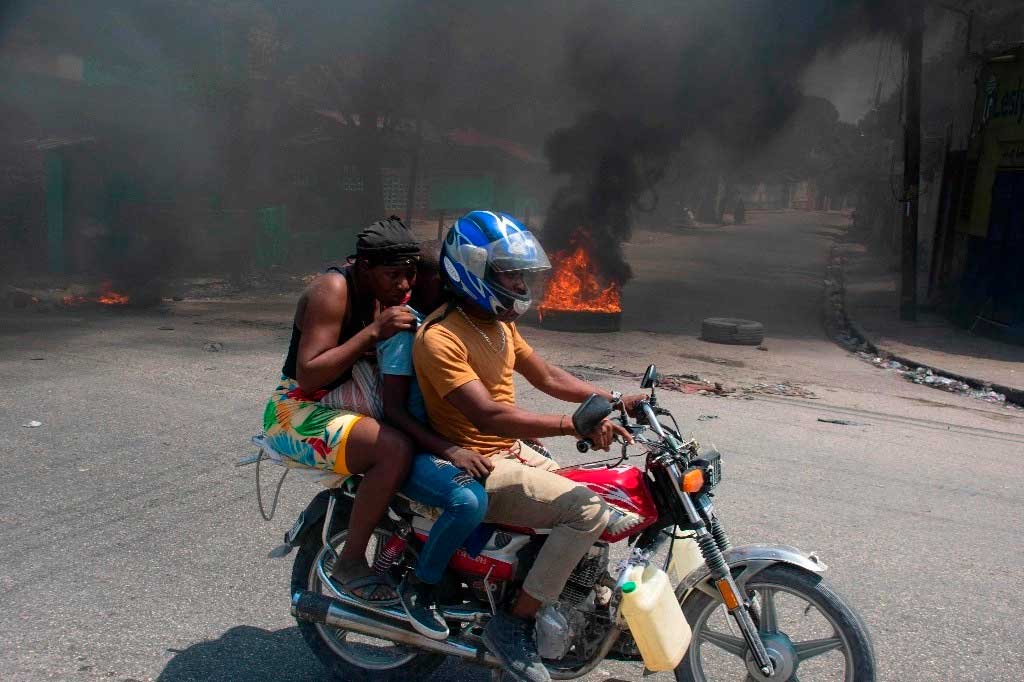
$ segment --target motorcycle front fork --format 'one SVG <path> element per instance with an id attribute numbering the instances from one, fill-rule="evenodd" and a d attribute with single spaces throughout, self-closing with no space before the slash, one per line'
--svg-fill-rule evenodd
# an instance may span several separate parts
<path id="1" fill-rule="evenodd" d="M 697 527 L 695 539 L 699 546 L 713 581 L 730 615 L 735 621 L 760 671 L 767 676 L 774 674 L 774 665 L 759 635 L 757 626 L 752 617 L 752 613 L 757 616 L 756 607 L 738 588 L 723 557 L 723 550 L 729 549 L 729 542 L 717 519 L 712 518 L 710 531 L 689 496 L 683 492 L 680 496 L 687 515 L 693 525 Z"/>

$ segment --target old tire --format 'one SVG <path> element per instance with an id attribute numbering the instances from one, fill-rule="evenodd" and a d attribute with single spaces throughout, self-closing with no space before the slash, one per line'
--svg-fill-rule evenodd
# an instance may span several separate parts
<path id="1" fill-rule="evenodd" d="M 760 345 L 764 338 L 764 329 L 761 323 L 754 321 L 735 318 L 705 318 L 702 323 L 701 339 L 709 342 L 725 344 L 744 345 Z"/>

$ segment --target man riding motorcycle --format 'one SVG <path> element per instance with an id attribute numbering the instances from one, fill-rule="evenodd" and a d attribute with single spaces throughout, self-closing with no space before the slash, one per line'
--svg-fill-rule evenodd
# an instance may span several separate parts
<path id="1" fill-rule="evenodd" d="M 628 431 L 606 419 L 589 434 L 576 433 L 570 415 L 533 413 L 516 406 L 512 371 L 518 372 L 540 391 L 559 399 L 579 404 L 594 393 L 612 400 L 615 396 L 547 363 L 525 342 L 514 322 L 532 303 L 527 279 L 550 268 L 549 260 L 532 234 L 510 215 L 475 210 L 458 219 L 449 230 L 442 246 L 441 269 L 454 300 L 428 317 L 417 334 L 413 355 L 415 368 L 433 430 L 452 443 L 490 457 L 495 467 L 483 482 L 489 499 L 485 521 L 517 526 L 552 529 L 549 538 L 540 551 L 510 612 L 500 612 L 486 624 L 484 642 L 515 677 L 531 682 L 545 682 L 551 678 L 537 651 L 532 622 L 541 606 L 556 600 L 578 561 L 601 534 L 610 518 L 607 504 L 589 489 L 552 472 L 559 466 L 521 440 L 559 435 L 590 439 L 598 449 L 608 449 L 616 435 L 631 441 Z M 622 399 L 628 410 L 643 396 Z"/>

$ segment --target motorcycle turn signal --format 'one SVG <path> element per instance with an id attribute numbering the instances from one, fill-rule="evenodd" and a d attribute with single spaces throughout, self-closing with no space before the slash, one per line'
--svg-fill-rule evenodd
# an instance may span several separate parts
<path id="1" fill-rule="evenodd" d="M 696 468 L 688 471 L 682 477 L 680 486 L 683 491 L 687 493 L 697 493 L 703 488 L 705 479 L 703 469 Z"/>

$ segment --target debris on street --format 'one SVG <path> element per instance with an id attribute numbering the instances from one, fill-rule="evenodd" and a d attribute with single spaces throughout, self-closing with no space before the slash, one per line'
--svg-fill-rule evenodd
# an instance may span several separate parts
<path id="1" fill-rule="evenodd" d="M 756 394 L 769 395 L 810 399 L 818 399 L 817 395 L 811 391 L 800 386 L 785 382 L 780 383 L 758 383 L 748 387 L 744 387 L 740 390 L 749 395 Z"/>
<path id="2" fill-rule="evenodd" d="M 204 350 L 208 352 L 219 352 L 223 350 L 223 343 L 219 342 L 212 342 L 208 343 L 204 346 Z"/>
<path id="3" fill-rule="evenodd" d="M 706 421 L 718 419 L 718 415 L 703 414 L 698 416 L 697 421 Z"/>
<path id="4" fill-rule="evenodd" d="M 818 418 L 817 421 L 824 423 L 848 426 L 866 426 L 869 424 L 848 420 L 840 419 L 836 419 Z"/>
<path id="5" fill-rule="evenodd" d="M 1006 404 L 1009 408 L 1012 404 L 1006 402 L 1006 396 L 988 386 L 976 388 L 963 381 L 936 373 L 931 368 L 921 367 L 912 368 L 894 359 L 888 359 L 862 351 L 857 353 L 858 357 L 882 369 L 894 372 L 914 383 L 961 395 L 991 403 Z"/>
<path id="6" fill-rule="evenodd" d="M 26 428 L 37 428 L 43 426 L 42 422 L 36 420 L 32 420 L 22 425 L 22 426 Z"/>
<path id="7" fill-rule="evenodd" d="M 687 394 L 726 396 L 735 393 L 735 389 L 725 387 L 719 382 L 706 381 L 696 374 L 659 374 L 657 388 Z M 613 365 L 576 365 L 565 368 L 573 375 L 586 380 L 595 373 L 639 380 L 643 374 L 615 368 Z"/>

